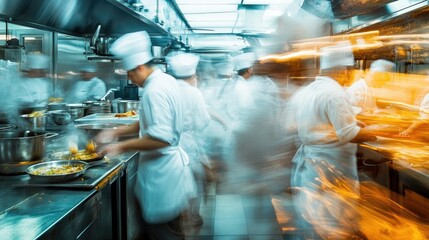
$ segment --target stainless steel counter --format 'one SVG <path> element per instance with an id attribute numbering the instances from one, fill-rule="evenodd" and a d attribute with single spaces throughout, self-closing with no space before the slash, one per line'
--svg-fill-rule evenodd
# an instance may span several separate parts
<path id="1" fill-rule="evenodd" d="M 53 184 L 49 184 L 49 186 L 30 184 L 28 175 L 0 176 L 0 235 L 2 239 L 18 239 L 22 240 L 39 238 L 44 239 L 48 236 L 55 236 L 59 239 L 69 239 L 81 231 L 84 232 L 86 227 L 93 225 L 101 221 L 95 217 L 100 211 L 105 211 L 100 207 L 103 188 L 114 181 L 120 174 L 129 159 L 130 159 L 137 153 L 126 153 L 116 158 L 112 158 L 106 164 L 89 169 L 82 178 L 65 183 Z"/>

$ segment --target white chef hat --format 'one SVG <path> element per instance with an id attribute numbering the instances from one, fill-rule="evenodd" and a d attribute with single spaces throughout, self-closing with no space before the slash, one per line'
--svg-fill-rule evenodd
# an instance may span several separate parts
<path id="1" fill-rule="evenodd" d="M 31 54 L 27 55 L 27 69 L 47 69 L 49 66 L 49 60 L 47 56 L 40 54 Z"/>
<path id="2" fill-rule="evenodd" d="M 231 56 L 230 55 L 226 55 L 220 62 L 213 64 L 213 66 L 215 69 L 217 73 L 217 74 L 227 76 L 232 75 L 234 72 L 233 60 Z"/>
<path id="3" fill-rule="evenodd" d="M 343 41 L 331 46 L 324 47 L 320 49 L 321 54 L 320 61 L 320 69 L 323 70 L 341 66 L 354 66 L 354 58 L 352 48 L 349 41 Z"/>
<path id="4" fill-rule="evenodd" d="M 380 59 L 373 62 L 370 67 L 370 71 L 377 72 L 394 72 L 395 68 L 396 68 L 396 64 L 392 62 L 382 59 Z"/>
<path id="5" fill-rule="evenodd" d="M 234 66 L 235 70 L 239 71 L 240 70 L 249 68 L 253 65 L 256 60 L 256 56 L 254 53 L 250 52 L 246 53 L 244 53 L 236 56 L 235 55 L 233 59 L 234 61 Z"/>
<path id="6" fill-rule="evenodd" d="M 85 65 L 81 67 L 80 70 L 82 72 L 89 72 L 93 73 L 91 72 L 96 72 L 97 70 L 96 66 L 90 65 Z"/>
<path id="7" fill-rule="evenodd" d="M 111 53 L 118 57 L 122 58 L 122 64 L 124 69 L 128 71 L 133 69 L 140 65 L 144 64 L 152 60 L 153 56 L 151 50 L 151 46 L 152 46 L 150 38 L 146 31 L 138 31 L 140 32 L 129 33 L 122 36 L 113 43 L 110 49 Z"/>
<path id="8" fill-rule="evenodd" d="M 199 61 L 199 57 L 193 54 L 187 53 L 180 53 L 172 55 L 166 57 L 167 62 L 170 66 L 172 71 L 171 71 L 173 76 L 180 78 L 181 77 L 189 77 L 195 74 L 196 72 L 197 65 Z"/>

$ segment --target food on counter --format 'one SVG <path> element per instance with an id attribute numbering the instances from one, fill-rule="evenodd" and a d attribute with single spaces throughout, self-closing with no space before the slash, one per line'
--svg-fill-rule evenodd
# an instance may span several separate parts
<path id="1" fill-rule="evenodd" d="M 63 98 L 59 98 L 52 97 L 48 98 L 48 102 L 51 103 L 59 103 L 63 101 Z"/>
<path id="2" fill-rule="evenodd" d="M 61 159 L 66 160 L 73 160 L 90 161 L 96 159 L 101 159 L 103 156 L 95 152 L 90 153 L 85 150 L 81 150 L 74 154 L 63 154 L 61 157 Z"/>
<path id="3" fill-rule="evenodd" d="M 78 153 L 74 154 L 65 155 L 64 158 L 66 160 L 80 160 L 85 161 L 97 159 L 102 157 L 102 156 L 95 152 L 90 153 L 85 150 L 80 150 L 82 151 L 78 151 Z"/>
<path id="4" fill-rule="evenodd" d="M 75 173 L 84 170 L 85 166 L 82 164 L 72 164 L 70 165 L 54 166 L 50 166 L 42 167 L 34 170 L 29 174 L 46 176 L 62 175 Z"/>
<path id="5" fill-rule="evenodd" d="M 32 112 L 32 113 L 27 116 L 29 117 L 39 117 L 44 116 L 44 112 L 42 111 L 36 111 Z"/>
<path id="6" fill-rule="evenodd" d="M 128 111 L 124 113 L 119 113 L 115 114 L 115 117 L 128 117 L 135 116 L 137 115 L 136 111 L 132 110 L 130 111 Z"/>

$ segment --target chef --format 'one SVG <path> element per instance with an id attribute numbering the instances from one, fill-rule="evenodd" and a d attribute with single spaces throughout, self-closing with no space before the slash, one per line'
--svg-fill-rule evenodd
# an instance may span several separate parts
<path id="1" fill-rule="evenodd" d="M 399 135 L 406 137 L 408 137 L 411 135 L 415 135 L 415 130 L 419 128 L 424 125 L 429 123 L 429 93 L 427 93 L 423 98 L 422 102 L 420 103 L 419 114 L 418 118 L 411 123 L 405 130 L 400 132 Z M 422 134 L 426 134 L 425 132 Z"/>
<path id="2" fill-rule="evenodd" d="M 288 123 L 295 128 L 301 145 L 293 159 L 292 183 L 295 193 L 295 202 L 298 212 L 307 220 L 311 219 L 311 212 L 320 207 L 320 203 L 330 202 L 333 206 L 341 208 L 341 213 L 334 213 L 344 217 L 344 219 L 332 218 L 325 221 L 327 229 L 338 229 L 332 234 L 339 233 L 343 234 L 338 236 L 329 236 L 329 238 L 350 239 L 360 232 L 355 228 L 357 224 L 355 214 L 352 207 L 344 205 L 341 201 L 325 200 L 330 197 L 330 192 L 324 192 L 323 184 L 320 180 L 323 175 L 330 178 L 343 177 L 348 179 L 347 189 L 352 194 L 359 194 L 356 157 L 357 143 L 368 140 L 376 140 L 367 131 L 359 126 L 355 118 L 352 106 L 342 87 L 343 83 L 348 80 L 349 70 L 354 64 L 354 59 L 350 44 L 346 42 L 342 42 L 335 45 L 321 48 L 320 75 L 311 83 L 295 95 L 291 101 L 292 113 L 292 122 Z M 348 220 L 350 228 L 344 228 L 338 220 Z M 309 201 L 314 194 L 321 198 L 320 201 Z M 335 168 L 339 176 L 331 176 L 331 169 Z M 330 168 L 322 167 L 325 162 Z M 315 223 L 322 219 L 315 219 Z"/>
<path id="3" fill-rule="evenodd" d="M 72 88 L 70 92 L 70 96 L 68 98 L 70 102 L 83 102 L 89 100 L 99 100 L 105 95 L 106 91 L 106 85 L 104 81 L 95 76 L 97 71 L 96 66 L 86 65 L 80 69 L 80 73 L 81 79 L 77 82 L 75 84 Z"/>
<path id="4" fill-rule="evenodd" d="M 182 136 L 180 141 L 180 145 L 187 153 L 190 160 L 190 164 L 197 187 L 199 197 L 191 199 L 190 209 L 186 213 L 185 224 L 191 227 L 199 226 L 203 224 L 203 220 L 199 213 L 200 203 L 204 193 L 205 178 L 204 165 L 210 167 L 202 147 L 200 147 L 201 139 L 201 132 L 208 126 L 210 119 L 205 101 L 200 91 L 197 87 L 197 80 L 196 70 L 199 59 L 199 57 L 195 55 L 187 53 L 178 53 L 167 56 L 167 62 L 171 70 L 171 74 L 178 80 L 178 84 L 184 100 L 184 124 Z"/>
<path id="5" fill-rule="evenodd" d="M 376 102 L 373 91 L 373 87 L 380 87 L 380 84 L 383 84 L 386 80 L 387 73 L 394 72 L 396 66 L 395 63 L 382 59 L 380 59 L 375 61 L 370 65 L 370 69 L 365 78 L 359 80 L 352 84 L 346 91 L 353 106 L 354 114 L 360 114 L 373 113 L 377 109 Z"/>
<path id="6" fill-rule="evenodd" d="M 139 122 L 112 130 L 101 132 L 96 139 L 100 142 L 109 142 L 120 136 L 138 132 L 140 137 L 106 145 L 103 149 L 104 154 L 115 155 L 128 151 L 140 151 L 140 155 L 135 190 L 136 196 L 141 208 L 144 228 L 150 239 L 184 239 L 180 218 L 182 212 L 187 206 L 190 197 L 193 193 L 193 181 L 192 174 L 188 166 L 189 160 L 188 155 L 179 146 L 184 124 L 184 105 L 178 82 L 171 76 L 164 73 L 152 63 L 151 43 L 149 35 L 144 31 L 140 31 L 123 35 L 112 44 L 111 51 L 115 56 L 122 58 L 123 67 L 127 72 L 129 80 L 141 88 L 141 94 L 139 110 Z"/>
<path id="7" fill-rule="evenodd" d="M 47 106 L 48 100 L 51 95 L 53 91 L 53 87 L 52 80 L 47 77 L 47 71 L 49 67 L 49 60 L 47 56 L 40 54 L 33 53 L 35 54 L 27 54 L 26 65 L 22 72 L 22 76 L 14 87 L 12 92 L 15 93 L 14 99 L 16 103 L 20 109 L 41 109 Z"/>

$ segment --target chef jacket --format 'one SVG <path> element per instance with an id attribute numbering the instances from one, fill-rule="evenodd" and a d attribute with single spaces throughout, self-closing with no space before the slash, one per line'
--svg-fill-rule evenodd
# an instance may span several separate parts
<path id="1" fill-rule="evenodd" d="M 327 77 L 318 76 L 315 81 L 310 84 L 296 94 L 291 101 L 293 124 L 296 128 L 299 140 L 302 144 L 300 148 L 294 157 L 295 170 L 292 177 L 292 185 L 296 187 L 304 186 L 308 186 L 316 182 L 315 170 L 313 165 L 308 163 L 309 158 L 316 161 L 326 161 L 334 166 L 340 172 L 345 176 L 353 180 L 357 180 L 356 158 L 357 144 L 349 142 L 359 133 L 360 129 L 357 125 L 353 110 L 346 94 L 341 86 L 334 80 Z"/>
<path id="2" fill-rule="evenodd" d="M 198 165 L 203 159 L 203 150 L 200 146 L 201 138 L 202 137 L 200 133 L 207 127 L 210 121 L 210 117 L 207 111 L 207 107 L 204 99 L 200 91 L 186 82 L 182 80 L 178 80 L 178 84 L 183 97 L 184 103 L 184 123 L 183 132 L 180 144 L 189 156 L 191 166 Z"/>
<path id="3" fill-rule="evenodd" d="M 19 79 L 18 83 L 14 86 L 14 97 L 17 105 L 23 107 L 44 107 L 48 104 L 48 100 L 51 95 L 53 91 L 53 86 L 50 78 L 34 78 L 24 77 Z"/>
<path id="4" fill-rule="evenodd" d="M 351 85 L 346 91 L 347 94 L 353 107 L 354 113 L 357 114 L 361 113 L 370 112 L 376 110 L 376 103 L 372 88 L 369 87 L 364 79 L 360 79 Z"/>
<path id="5" fill-rule="evenodd" d="M 82 102 L 88 100 L 98 100 L 103 97 L 106 93 L 106 86 L 103 80 L 100 79 L 96 77 L 94 77 L 87 81 L 83 80 L 81 80 L 75 83 L 74 88 L 73 86 L 71 94 L 71 98 L 70 100 L 74 102 Z"/>
<path id="6" fill-rule="evenodd" d="M 420 105 L 419 117 L 420 119 L 429 120 L 429 93 L 425 95 Z"/>
<path id="7" fill-rule="evenodd" d="M 150 151 L 141 151 L 138 169 L 137 180 L 135 190 L 138 199 L 142 207 L 143 218 L 149 223 L 164 223 L 170 221 L 180 215 L 181 211 L 186 207 L 190 195 L 194 194 L 194 184 L 190 170 L 188 166 L 189 160 L 187 154 L 179 146 L 184 123 L 183 112 L 184 105 L 177 81 L 172 77 L 164 73 L 157 68 L 145 81 L 141 90 L 141 95 L 139 109 L 140 136 L 148 135 L 153 138 L 169 143 L 169 146 Z"/>

